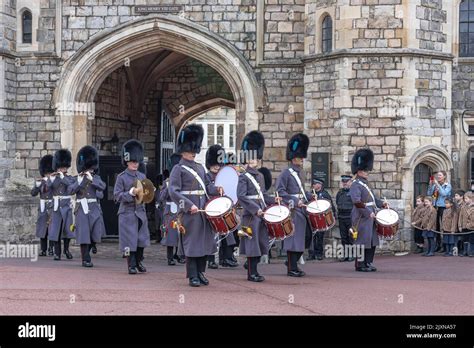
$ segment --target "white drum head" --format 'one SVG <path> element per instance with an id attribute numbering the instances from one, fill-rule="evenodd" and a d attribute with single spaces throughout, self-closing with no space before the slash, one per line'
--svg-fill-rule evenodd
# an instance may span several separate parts
<path id="1" fill-rule="evenodd" d="M 313 201 L 307 206 L 307 211 L 311 213 L 320 213 L 330 209 L 331 205 L 332 204 L 328 201 L 323 199 L 319 199 L 321 200 Z"/>
<path id="2" fill-rule="evenodd" d="M 276 205 L 267 209 L 264 214 L 264 219 L 269 222 L 278 222 L 282 221 L 287 218 L 290 214 L 290 210 L 285 206 L 280 206 Z"/>
<path id="3" fill-rule="evenodd" d="M 227 197 L 219 197 L 217 198 L 212 200 L 207 204 L 205 209 L 208 216 L 218 216 L 224 213 L 230 209 L 233 205 L 233 203 L 231 199 Z"/>
<path id="4" fill-rule="evenodd" d="M 396 224 L 399 220 L 399 216 L 397 212 L 391 209 L 381 209 L 376 215 L 376 219 L 379 224 L 389 226 Z"/>
<path id="5" fill-rule="evenodd" d="M 239 174 L 232 166 L 223 166 L 219 171 L 216 177 L 215 181 L 215 185 L 218 186 L 223 187 L 225 195 L 231 198 L 234 204 L 237 204 L 238 199 L 237 196 L 237 189 Z"/>

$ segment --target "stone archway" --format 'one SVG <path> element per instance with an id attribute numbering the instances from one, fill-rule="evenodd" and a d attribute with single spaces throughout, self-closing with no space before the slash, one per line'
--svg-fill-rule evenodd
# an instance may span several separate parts
<path id="1" fill-rule="evenodd" d="M 216 70 L 225 80 L 231 89 L 234 99 L 238 126 L 237 137 L 242 137 L 245 132 L 258 128 L 259 112 L 264 104 L 264 96 L 251 68 L 241 53 L 221 37 L 190 21 L 173 15 L 155 15 L 128 22 L 98 34 L 76 52 L 64 65 L 61 76 L 53 96 L 53 104 L 56 109 L 56 115 L 60 118 L 61 138 L 61 145 L 72 150 L 73 154 L 77 153 L 78 149 L 91 141 L 87 129 L 89 105 L 93 105 L 94 97 L 100 85 L 110 73 L 127 62 L 154 51 L 164 49 L 181 53 L 201 61 Z"/>
<path id="2" fill-rule="evenodd" d="M 447 151 L 438 146 L 432 145 L 427 145 L 416 150 L 411 157 L 407 156 L 408 160 L 402 165 L 402 193 L 400 202 L 405 213 L 405 227 L 409 229 L 410 225 L 407 222 L 410 218 L 414 200 L 414 172 L 416 167 L 420 164 L 425 164 L 432 168 L 433 172 L 444 170 L 448 173 L 448 181 L 453 168 L 453 163 Z"/>

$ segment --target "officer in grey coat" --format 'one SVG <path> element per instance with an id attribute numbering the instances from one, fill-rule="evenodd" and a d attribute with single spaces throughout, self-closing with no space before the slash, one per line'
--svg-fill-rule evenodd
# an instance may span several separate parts
<path id="1" fill-rule="evenodd" d="M 215 236 L 207 219 L 202 211 L 209 197 L 219 194 L 219 190 L 207 178 L 204 167 L 194 161 L 196 154 L 200 152 L 204 131 L 200 125 L 191 124 L 185 127 L 178 136 L 177 151 L 182 157 L 178 165 L 174 166 L 170 176 L 169 193 L 173 202 L 177 204 L 179 217 L 178 221 L 184 229 L 182 236 L 186 265 L 187 276 L 190 286 L 195 287 L 210 284 L 204 274 L 206 267 L 206 256 L 213 254 L 217 251 Z"/>
<path id="2" fill-rule="evenodd" d="M 103 192 L 107 186 L 96 173 L 99 168 L 99 160 L 97 150 L 92 147 L 87 145 L 80 149 L 77 155 L 76 162 L 79 175 L 75 177 L 75 181 L 72 187 L 72 193 L 76 194 L 75 219 L 76 243 L 80 244 L 82 261 L 82 267 L 93 267 L 91 260 L 90 251 L 92 248 L 92 243 L 99 243 L 105 234 L 105 227 L 99 200 L 103 198 Z"/>
<path id="3" fill-rule="evenodd" d="M 119 242 L 121 251 L 127 256 L 128 272 L 130 274 L 145 273 L 146 269 L 142 262 L 143 258 L 144 248 L 150 246 L 150 236 L 148 226 L 148 221 L 144 203 L 136 204 L 137 189 L 135 186 L 136 181 L 145 179 L 147 176 L 138 170 L 141 162 L 143 165 L 144 155 L 143 145 L 137 140 L 131 139 L 124 144 L 122 148 L 122 164 L 128 168 L 118 175 L 114 188 L 114 200 L 121 204 L 118 211 L 119 223 Z"/>
<path id="4" fill-rule="evenodd" d="M 369 186 L 368 179 L 369 171 L 373 170 L 374 153 L 369 149 L 360 149 L 353 156 L 351 165 L 352 173 L 357 175 L 352 184 L 350 190 L 350 195 L 354 205 L 351 216 L 353 229 L 357 230 L 357 237 L 355 244 L 364 245 L 364 260 L 360 261 L 356 257 L 355 264 L 356 271 L 366 272 L 370 272 L 378 270 L 373 266 L 373 261 L 376 247 L 379 243 L 379 239 L 375 229 L 375 215 L 378 208 L 386 207 L 379 199 L 377 199 Z"/>
<path id="5" fill-rule="evenodd" d="M 53 171 L 52 165 L 53 159 L 53 155 L 45 155 L 40 159 L 39 168 L 41 179 L 36 180 L 34 186 L 31 191 L 31 196 L 37 196 L 39 193 L 40 199 L 40 204 L 38 210 L 38 214 L 36 226 L 36 237 L 40 238 L 40 243 L 41 251 L 39 256 L 46 256 L 48 240 L 47 241 L 49 227 L 53 206 L 51 182 L 49 176 Z M 50 255 L 52 255 L 52 249 L 51 251 Z"/>
<path id="6" fill-rule="evenodd" d="M 206 167 L 208 171 L 206 175 L 211 183 L 214 184 L 218 173 L 221 167 L 223 167 L 226 163 L 226 154 L 224 148 L 220 145 L 216 144 L 209 147 L 206 153 Z M 233 231 L 232 231 L 227 234 L 227 236 L 221 240 L 219 248 L 219 264 L 224 267 L 236 267 L 238 266 L 237 262 L 233 260 L 233 250 L 236 243 Z M 215 255 L 209 255 L 207 259 L 208 261 L 208 267 L 212 269 L 216 269 L 219 267 L 215 262 Z M 216 238 L 218 238 L 219 234 L 216 234 Z"/>
<path id="7" fill-rule="evenodd" d="M 50 176 L 52 184 L 51 185 L 53 193 L 53 209 L 50 227 L 48 231 L 48 239 L 54 242 L 54 260 L 58 261 L 61 260 L 61 239 L 64 239 L 64 253 L 67 259 L 72 259 L 73 257 L 69 250 L 70 239 L 75 237 L 71 228 L 73 223 L 72 214 L 72 191 L 71 189 L 74 182 L 74 178 L 66 173 L 71 164 L 72 157 L 70 151 L 66 149 L 60 149 L 55 152 L 53 159 L 53 169 L 55 172 Z"/>
<path id="8" fill-rule="evenodd" d="M 178 207 L 171 199 L 169 192 L 169 177 L 164 182 L 157 199 L 163 208 L 162 225 L 159 227 L 162 234 L 161 244 L 167 247 L 167 261 L 170 266 L 176 265 L 175 259 L 180 263 L 185 263 L 184 257 L 178 256 L 178 246 L 182 242 L 179 235 L 179 232 L 174 223 L 177 217 Z M 173 167 L 178 164 L 182 156 L 176 153 L 171 155 L 168 165 L 169 170 L 172 171 Z"/>
<path id="9" fill-rule="evenodd" d="M 269 240 L 268 231 L 264 222 L 263 217 L 266 206 L 275 203 L 275 198 L 269 196 L 266 192 L 263 174 L 256 169 L 263 157 L 264 147 L 264 137 L 259 131 L 251 131 L 244 137 L 241 148 L 243 155 L 244 153 L 245 172 L 240 174 L 237 189 L 237 194 L 240 205 L 243 209 L 241 225 L 243 229 L 250 228 L 252 232 L 252 238 L 246 237 L 241 238 L 240 245 L 240 254 L 247 256 L 247 280 L 254 282 L 261 282 L 266 279 L 258 273 L 257 266 L 262 255 L 268 254 L 269 250 Z"/>
<path id="10" fill-rule="evenodd" d="M 337 216 L 338 216 L 340 236 L 341 236 L 341 242 L 344 247 L 347 245 L 352 245 L 353 241 L 349 231 L 351 227 L 351 216 L 353 205 L 352 200 L 350 194 L 350 187 L 352 183 L 352 177 L 349 175 L 342 175 L 341 178 L 342 188 L 338 192 L 336 196 Z M 354 259 L 346 254 L 345 253 L 345 257 L 340 261 L 354 261 Z"/>
<path id="11" fill-rule="evenodd" d="M 302 277 L 306 273 L 297 268 L 297 262 L 304 252 L 305 248 L 306 235 L 311 232 L 308 220 L 303 205 L 308 203 L 312 199 L 312 195 L 304 189 L 305 176 L 303 170 L 303 159 L 307 157 L 307 152 L 309 145 L 309 139 L 304 133 L 300 133 L 293 136 L 288 143 L 286 156 L 290 164 L 289 168 L 283 170 L 276 182 L 276 190 L 283 200 L 292 210 L 292 220 L 295 226 L 295 230 L 293 235 L 284 239 L 283 244 L 283 248 L 287 253 L 287 275 L 293 277 Z"/>

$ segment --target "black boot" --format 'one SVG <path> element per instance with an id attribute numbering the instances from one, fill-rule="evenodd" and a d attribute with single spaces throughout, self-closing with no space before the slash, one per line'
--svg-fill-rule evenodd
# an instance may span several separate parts
<path id="1" fill-rule="evenodd" d="M 97 247 L 95 242 L 92 242 L 91 245 L 91 250 L 93 254 L 97 254 Z"/>
<path id="2" fill-rule="evenodd" d="M 53 242 L 54 244 L 54 260 L 56 261 L 60 261 L 61 259 L 61 240 Z"/>
<path id="3" fill-rule="evenodd" d="M 463 245 L 463 249 L 462 253 L 459 254 L 459 256 L 469 256 L 469 242 L 464 242 Z"/>
<path id="4" fill-rule="evenodd" d="M 73 259 L 73 257 L 69 250 L 70 239 L 68 238 L 64 238 L 64 254 L 65 254 L 67 259 Z"/>
<path id="5" fill-rule="evenodd" d="M 90 252 L 89 254 L 90 246 L 91 245 L 86 244 L 82 244 L 80 245 L 82 261 L 82 266 L 88 268 L 93 267 L 93 265 L 91 261 Z"/>
<path id="6" fill-rule="evenodd" d="M 186 275 L 188 279 L 189 277 L 189 285 L 192 287 L 198 287 L 202 284 L 199 278 L 198 265 L 198 258 L 194 257 L 186 257 L 186 270 L 187 274 Z"/>
<path id="7" fill-rule="evenodd" d="M 248 264 L 248 281 L 257 282 L 261 282 L 265 280 L 265 278 L 259 274 L 258 275 L 257 267 L 260 257 L 249 257 L 247 258 Z"/>
<path id="8" fill-rule="evenodd" d="M 127 258 L 128 268 L 128 273 L 131 274 L 136 274 L 138 273 L 137 266 L 137 259 L 136 252 L 130 252 L 130 254 Z"/>
<path id="9" fill-rule="evenodd" d="M 142 261 L 143 261 L 144 257 L 143 258 L 144 252 L 144 248 L 142 247 L 137 247 L 136 258 L 137 269 L 139 272 L 144 273 L 147 271 Z"/>
<path id="10" fill-rule="evenodd" d="M 208 255 L 207 258 L 208 264 L 208 268 L 213 269 L 218 269 L 218 266 L 216 262 L 215 261 L 215 255 Z"/>

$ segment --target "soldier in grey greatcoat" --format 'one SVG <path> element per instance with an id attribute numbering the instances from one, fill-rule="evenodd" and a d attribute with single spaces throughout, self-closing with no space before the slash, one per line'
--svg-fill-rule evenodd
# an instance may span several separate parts
<path id="1" fill-rule="evenodd" d="M 178 165 L 174 166 L 170 176 L 169 193 L 173 202 L 178 205 L 178 219 L 184 230 L 182 237 L 184 252 L 186 259 L 186 268 L 189 285 L 193 287 L 210 284 L 204 274 L 206 267 L 206 256 L 213 254 L 217 251 L 215 236 L 207 219 L 202 211 L 209 197 L 218 194 L 221 189 L 214 186 L 207 178 L 204 167 L 194 161 L 196 154 L 200 152 L 204 131 L 200 125 L 191 124 L 185 127 L 179 134 L 177 144 L 177 151 L 182 157 Z"/>
<path id="2" fill-rule="evenodd" d="M 294 277 L 301 277 L 306 274 L 297 267 L 297 262 L 304 252 L 306 237 L 311 231 L 304 207 L 312 198 L 311 193 L 306 191 L 304 186 L 305 178 L 304 171 L 302 170 L 304 157 L 306 158 L 309 145 L 309 139 L 304 133 L 300 133 L 293 136 L 288 143 L 287 150 L 287 160 L 290 161 L 290 166 L 281 173 L 276 182 L 276 190 L 285 203 L 289 205 L 292 210 L 292 220 L 295 227 L 294 234 L 283 241 L 283 248 L 287 253 L 287 275 Z"/>
<path id="3" fill-rule="evenodd" d="M 79 175 L 75 177 L 75 181 L 72 187 L 72 193 L 76 194 L 75 221 L 76 243 L 80 244 L 82 261 L 82 267 L 93 267 L 91 260 L 90 252 L 93 243 L 99 243 L 105 234 L 105 227 L 99 200 L 103 198 L 103 192 L 107 186 L 96 173 L 99 167 L 99 161 L 97 150 L 90 146 L 85 146 L 78 151 L 76 162 Z"/>
<path id="4" fill-rule="evenodd" d="M 150 246 L 150 236 L 148 226 L 148 221 L 144 203 L 136 204 L 137 189 L 135 185 L 136 180 L 142 180 L 146 178 L 145 174 L 138 170 L 141 162 L 143 165 L 144 155 L 143 145 L 135 139 L 131 139 L 124 144 L 122 148 L 122 162 L 127 168 L 117 176 L 116 182 L 114 188 L 114 200 L 121 204 L 118 211 L 119 223 L 119 240 L 120 248 L 127 258 L 128 268 L 128 274 L 145 273 L 146 269 L 142 262 L 143 258 L 144 248 Z"/>
<path id="5" fill-rule="evenodd" d="M 51 216 L 51 220 L 50 227 L 48 231 L 48 239 L 54 242 L 54 260 L 58 261 L 61 260 L 61 238 L 64 242 L 64 253 L 67 259 L 72 259 L 73 257 L 69 250 L 70 239 L 75 237 L 72 228 L 73 221 L 72 216 L 72 193 L 71 189 L 74 182 L 74 178 L 66 173 L 71 164 L 72 157 L 70 151 L 66 149 L 60 149 L 55 152 L 53 159 L 53 170 L 55 171 L 50 177 L 53 194 L 53 210 Z"/>
<path id="6" fill-rule="evenodd" d="M 49 176 L 53 171 L 52 165 L 53 159 L 53 155 L 45 155 L 40 159 L 39 168 L 41 179 L 35 180 L 35 184 L 31 191 L 31 196 L 37 196 L 39 193 L 40 199 L 40 204 L 38 210 L 38 214 L 36 226 L 36 237 L 40 238 L 40 243 L 41 251 L 39 256 L 46 256 L 48 240 L 47 241 L 49 227 L 53 206 L 51 182 Z M 52 255 L 52 250 L 50 249 L 50 255 Z"/>
<path id="7" fill-rule="evenodd" d="M 209 171 L 205 174 L 213 185 L 215 181 L 220 168 L 226 164 L 226 154 L 224 148 L 220 145 L 216 144 L 209 147 L 206 153 L 206 167 Z M 224 267 L 236 267 L 238 266 L 237 262 L 233 260 L 233 251 L 236 244 L 233 231 L 229 232 L 225 238 L 221 240 L 219 248 L 219 264 Z M 219 268 L 215 261 L 215 255 L 208 255 L 207 259 L 209 268 L 214 269 Z"/>
<path id="8" fill-rule="evenodd" d="M 157 194 L 157 200 L 162 208 L 162 223 L 160 227 L 160 230 L 162 234 L 161 244 L 167 247 L 167 254 L 168 266 L 176 265 L 175 258 L 180 263 L 185 263 L 184 257 L 180 254 L 178 254 L 178 247 L 181 242 L 179 232 L 174 223 L 176 222 L 178 207 L 171 199 L 169 192 L 169 177 L 163 183 L 162 189 Z M 173 167 L 179 163 L 181 156 L 176 153 L 170 156 L 168 167 L 169 171 L 172 171 Z"/>
<path id="9" fill-rule="evenodd" d="M 276 200 L 266 193 L 265 184 L 263 174 L 256 169 L 263 157 L 264 147 L 264 137 L 259 131 L 251 131 L 244 137 L 241 148 L 245 156 L 245 171 L 239 177 L 237 189 L 237 194 L 240 205 L 243 209 L 241 225 L 243 229 L 250 228 L 252 232 L 251 238 L 245 237 L 241 238 L 240 245 L 240 254 L 247 256 L 247 280 L 255 282 L 261 282 L 266 279 L 258 273 L 257 266 L 262 255 L 268 254 L 269 250 L 269 238 L 267 229 L 263 219 L 264 211 L 267 205 L 274 204 Z"/>
<path id="10" fill-rule="evenodd" d="M 355 263 L 355 267 L 356 271 L 369 272 L 378 270 L 373 265 L 373 261 L 376 247 L 379 243 L 379 239 L 375 227 L 375 217 L 377 209 L 387 206 L 376 198 L 372 190 L 369 186 L 368 178 L 369 172 L 373 169 L 374 153 L 369 149 L 360 149 L 353 156 L 351 165 L 352 173 L 357 175 L 350 188 L 350 195 L 354 205 L 352 210 L 351 217 L 353 229 L 357 230 L 357 238 L 354 244 L 364 245 L 364 260 L 362 261 L 356 258 Z"/>

